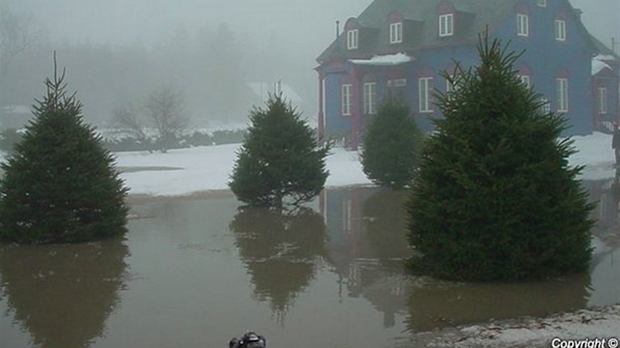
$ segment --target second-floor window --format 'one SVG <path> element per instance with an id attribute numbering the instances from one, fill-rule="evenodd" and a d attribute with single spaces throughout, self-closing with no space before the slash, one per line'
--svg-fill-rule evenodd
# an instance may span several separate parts
<path id="1" fill-rule="evenodd" d="M 396 23 L 391 23 L 389 28 L 390 40 L 390 44 L 401 43 L 403 40 L 403 26 L 402 22 L 398 22 Z"/>
<path id="2" fill-rule="evenodd" d="M 526 37 L 529 36 L 529 19 L 528 15 L 524 14 L 517 14 L 517 35 Z"/>
<path id="3" fill-rule="evenodd" d="M 607 114 L 608 110 L 607 105 L 607 88 L 603 87 L 599 87 L 598 90 L 598 110 L 599 114 Z"/>
<path id="4" fill-rule="evenodd" d="M 432 90 L 432 77 L 424 77 L 419 79 L 419 112 L 432 112 L 431 92 Z"/>
<path id="5" fill-rule="evenodd" d="M 555 20 L 555 39 L 558 41 L 566 41 L 566 22 L 563 20 Z"/>
<path id="6" fill-rule="evenodd" d="M 368 83 L 364 83 L 363 87 L 364 91 L 364 114 L 376 114 L 376 82 L 370 82 Z"/>
<path id="7" fill-rule="evenodd" d="M 453 14 L 445 14 L 439 16 L 439 36 L 442 37 L 449 36 L 453 35 Z"/>
<path id="8" fill-rule="evenodd" d="M 546 7 L 547 5 L 546 0 L 537 0 L 537 5 L 540 7 Z"/>
<path id="9" fill-rule="evenodd" d="M 341 108 L 342 114 L 343 116 L 347 116 L 351 115 L 352 103 L 352 85 L 350 84 L 343 84 L 341 88 Z"/>
<path id="10" fill-rule="evenodd" d="M 350 50 L 357 49 L 358 47 L 359 32 L 358 29 L 347 30 L 347 49 Z"/>

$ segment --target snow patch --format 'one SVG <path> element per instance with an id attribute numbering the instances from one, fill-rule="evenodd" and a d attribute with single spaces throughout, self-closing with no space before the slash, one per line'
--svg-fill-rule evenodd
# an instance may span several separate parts
<path id="1" fill-rule="evenodd" d="M 167 153 L 129 152 L 115 153 L 116 165 L 122 173 L 120 176 L 129 188 L 131 194 L 141 194 L 157 196 L 181 196 L 203 191 L 218 190 L 226 190 L 241 143 L 215 146 L 205 146 L 185 149 L 171 150 Z M 579 151 L 569 158 L 569 165 L 587 165 L 580 178 L 590 180 L 613 178 L 615 174 L 613 149 L 611 147 L 611 135 L 596 132 L 586 136 L 573 136 L 574 145 Z M 347 150 L 343 148 L 334 148 L 326 159 L 326 164 L 329 174 L 326 184 L 327 187 L 335 187 L 372 184 L 363 172 L 358 152 Z M 0 152 L 0 161 L 5 161 L 5 154 Z M 157 168 L 168 168 L 174 170 L 157 170 Z M 125 168 L 130 170 L 123 172 Z"/>
<path id="2" fill-rule="evenodd" d="M 384 55 L 376 55 L 369 59 L 356 59 L 348 60 L 354 64 L 363 65 L 388 66 L 398 65 L 400 64 L 407 63 L 413 60 L 413 58 L 403 53 L 396 53 L 398 54 Z"/>
<path id="3" fill-rule="evenodd" d="M 609 306 L 609 307 L 581 310 L 571 313 L 565 313 L 544 318 L 523 318 L 515 320 L 508 320 L 497 323 L 459 327 L 455 330 L 447 330 L 433 335 L 429 338 L 425 338 L 426 333 L 420 334 L 420 338 L 425 341 L 424 346 L 433 347 L 549 347 L 553 338 L 580 340 L 587 338 L 604 338 L 617 337 L 620 327 L 620 305 Z"/>
<path id="4" fill-rule="evenodd" d="M 592 62 L 592 75 L 595 75 L 605 69 L 611 69 L 610 65 L 602 61 L 597 59 L 593 59 Z"/>

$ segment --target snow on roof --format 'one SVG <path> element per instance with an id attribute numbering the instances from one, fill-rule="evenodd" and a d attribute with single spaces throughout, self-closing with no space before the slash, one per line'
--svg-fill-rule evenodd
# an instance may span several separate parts
<path id="1" fill-rule="evenodd" d="M 384 55 L 376 55 L 369 59 L 354 59 L 348 60 L 354 64 L 365 65 L 388 66 L 397 65 L 410 62 L 413 58 L 403 53 L 396 53 L 398 54 Z"/>
<path id="2" fill-rule="evenodd" d="M 592 61 L 592 75 L 595 75 L 606 68 L 611 70 L 611 68 L 609 65 L 602 61 L 595 58 Z"/>
<path id="3" fill-rule="evenodd" d="M 592 59 L 603 61 L 607 60 L 611 60 L 611 61 L 615 60 L 615 57 L 611 55 L 604 55 L 600 54 L 596 56 Z"/>
<path id="4" fill-rule="evenodd" d="M 293 103 L 301 102 L 302 98 L 287 84 L 279 83 L 274 84 L 263 82 L 251 82 L 247 84 L 255 94 L 257 96 L 263 100 L 267 100 L 269 93 L 273 93 L 278 87 L 280 89 L 284 98 L 285 99 Z"/>

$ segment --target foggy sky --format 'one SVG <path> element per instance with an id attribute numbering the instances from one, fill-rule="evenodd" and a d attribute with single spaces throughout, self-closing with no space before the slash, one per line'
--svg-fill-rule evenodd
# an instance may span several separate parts
<path id="1" fill-rule="evenodd" d="M 85 42 L 130 44 L 140 42 L 147 45 L 172 36 L 175 31 L 182 30 L 194 31 L 202 27 L 214 27 L 225 21 L 242 39 L 255 40 L 267 40 L 271 35 L 289 46 L 291 50 L 299 50 L 312 61 L 335 38 L 335 20 L 344 23 L 348 17 L 356 17 L 372 0 L 178 0 L 106 0 L 1 0 L 14 10 L 30 12 L 43 26 L 53 40 L 77 43 Z M 584 10 L 583 19 L 588 29 L 605 44 L 611 46 L 611 36 L 620 42 L 620 0 L 570 0 L 573 6 Z"/>
<path id="2" fill-rule="evenodd" d="M 218 76 L 195 64 L 189 67 L 191 59 L 200 61 L 204 57 L 182 57 L 176 53 L 192 54 L 190 50 L 181 51 L 178 47 L 197 46 L 201 31 L 215 31 L 224 22 L 234 35 L 236 49 L 233 54 L 240 57 L 222 58 L 230 64 L 237 61 L 242 62 L 241 73 L 254 72 L 249 78 L 258 78 L 270 84 L 279 80 L 290 83 L 306 104 L 299 109 L 307 116 L 315 118 L 318 107 L 318 78 L 314 69 L 317 65 L 316 58 L 336 37 L 335 21 L 340 21 L 341 30 L 348 17 L 358 16 L 373 0 L 366 0 L 140 0 L 0 0 L 0 5 L 8 7 L 12 12 L 27 14 L 34 25 L 53 49 L 70 46 L 88 47 L 92 44 L 125 47 L 169 47 L 155 52 L 160 61 L 171 63 L 165 66 L 172 73 L 177 70 L 194 68 L 203 70 L 178 75 L 184 79 L 179 85 L 186 89 L 193 115 L 205 108 L 203 95 L 210 92 L 198 79 L 224 81 L 227 70 L 217 65 Z M 69 65 L 69 76 L 75 76 L 80 70 L 84 81 L 72 84 L 72 88 L 79 90 L 92 114 L 99 118 L 106 117 L 120 99 L 137 99 L 136 87 L 128 79 L 142 66 L 122 66 L 121 70 L 127 72 L 125 80 L 104 76 L 103 80 L 109 79 L 110 85 L 117 85 L 112 91 L 95 90 L 90 81 L 95 81 L 96 66 L 85 72 L 75 67 L 85 58 L 77 55 L 73 59 L 66 53 L 61 59 L 61 65 Z M 589 31 L 610 48 L 612 36 L 620 41 L 620 0 L 570 0 L 574 7 L 582 9 L 582 18 Z M 11 87 L 22 80 L 40 87 L 44 71 L 37 71 L 40 62 L 13 71 Z M 7 103 L 26 103 L 37 95 L 32 87 L 23 87 L 20 91 L 0 93 Z M 124 87 L 127 95 L 120 98 L 109 93 L 120 94 Z M 156 75 L 157 70 L 150 70 L 141 75 Z M 615 49 L 620 53 L 620 42 Z M 51 54 L 45 50 L 46 59 Z M 167 53 L 171 58 L 161 56 Z M 12 66 L 17 69 L 19 63 Z M 197 77 L 192 83 L 191 77 Z"/>

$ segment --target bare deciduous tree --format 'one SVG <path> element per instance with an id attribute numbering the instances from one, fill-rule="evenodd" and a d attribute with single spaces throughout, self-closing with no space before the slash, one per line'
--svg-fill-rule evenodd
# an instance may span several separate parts
<path id="1" fill-rule="evenodd" d="M 167 85 L 163 85 L 150 93 L 145 105 L 147 118 L 153 123 L 157 132 L 159 146 L 161 151 L 165 152 L 177 136 L 179 132 L 187 128 L 189 124 L 189 119 L 185 113 L 185 101 L 183 95 L 179 92 Z"/>
<path id="2" fill-rule="evenodd" d="M 143 118 L 142 118 L 139 110 L 131 103 L 126 103 L 126 104 L 114 110 L 113 122 L 114 127 L 119 131 L 117 132 L 128 135 L 142 142 L 146 141 L 148 137 L 146 131 L 146 127 Z"/>

